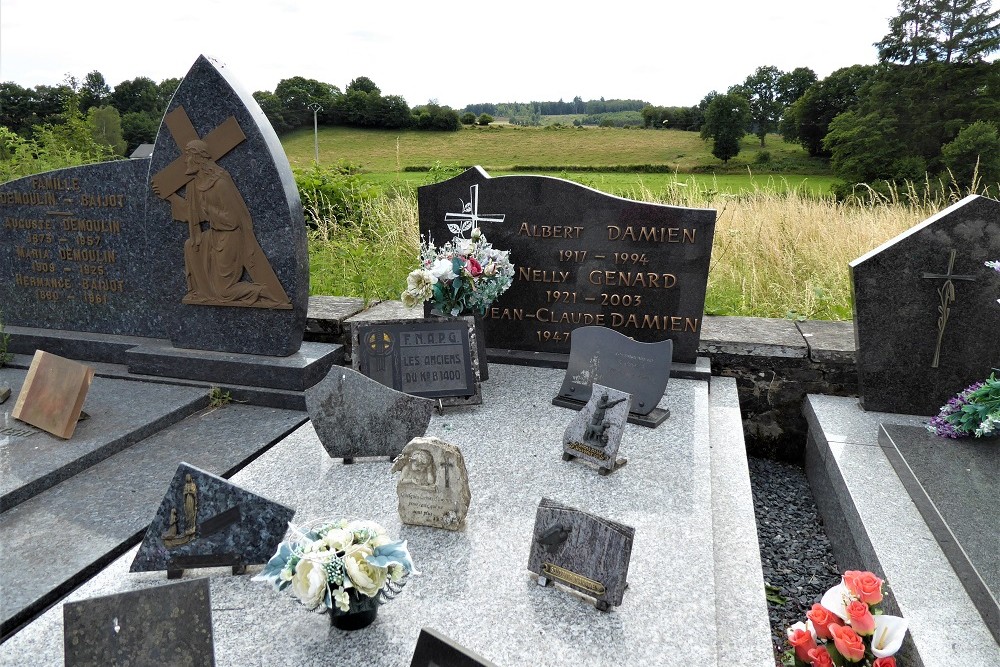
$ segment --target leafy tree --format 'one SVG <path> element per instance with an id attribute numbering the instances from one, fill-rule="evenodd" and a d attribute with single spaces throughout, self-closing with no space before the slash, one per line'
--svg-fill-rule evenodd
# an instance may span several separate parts
<path id="1" fill-rule="evenodd" d="M 122 115 L 121 120 L 123 138 L 127 144 L 126 153 L 131 153 L 142 143 L 154 143 L 161 117 L 145 112 L 131 112 Z"/>
<path id="2" fill-rule="evenodd" d="M 111 93 L 111 89 L 106 82 L 104 77 L 99 71 L 95 70 L 87 74 L 79 91 L 81 110 L 88 110 L 92 107 L 99 107 L 104 105 L 108 99 Z"/>
<path id="3" fill-rule="evenodd" d="M 814 71 L 807 67 L 798 67 L 791 71 L 780 75 L 777 81 L 777 99 L 783 107 L 787 107 L 796 101 L 812 86 L 817 82 L 817 77 Z"/>
<path id="4" fill-rule="evenodd" d="M 28 136 L 32 126 L 43 122 L 39 116 L 34 91 L 28 88 L 24 88 L 13 82 L 2 82 L 0 86 L 0 125 L 23 136 Z"/>
<path id="5" fill-rule="evenodd" d="M 893 113 L 875 112 L 862 115 L 854 111 L 848 111 L 837 116 L 830 124 L 829 132 L 824 141 L 824 146 L 832 155 L 831 164 L 837 176 L 851 183 L 873 183 L 879 180 L 914 180 L 924 176 L 926 165 L 922 159 L 909 153 L 906 143 L 902 135 L 897 117 Z"/>
<path id="6" fill-rule="evenodd" d="M 379 127 L 394 129 L 400 129 L 409 127 L 412 123 L 412 116 L 408 105 L 402 96 L 393 95 L 379 97 Z"/>
<path id="7" fill-rule="evenodd" d="M 348 84 L 344 92 L 345 94 L 349 94 L 353 92 L 359 92 L 377 96 L 381 95 L 381 92 L 379 88 L 370 78 L 363 76 L 354 79 Z"/>
<path id="8" fill-rule="evenodd" d="M 740 95 L 732 93 L 724 95 L 714 95 L 705 112 L 705 120 L 701 128 L 701 136 L 705 139 L 710 138 L 714 140 L 712 152 L 714 156 L 725 162 L 739 154 L 741 138 L 746 134 L 751 120 L 751 110 L 748 101 Z"/>
<path id="9" fill-rule="evenodd" d="M 988 187 L 997 188 L 1000 183 L 1000 138 L 996 126 L 983 121 L 978 121 L 961 129 L 955 139 L 942 147 L 942 160 L 950 172 L 952 178 L 962 187 L 969 188 L 974 185 L 974 175 L 978 177 L 978 181 Z"/>
<path id="10" fill-rule="evenodd" d="M 823 139 L 827 134 L 830 122 L 839 114 L 855 107 L 859 102 L 859 90 L 874 75 L 876 68 L 872 66 L 856 65 L 834 71 L 826 78 L 809 87 L 802 96 L 785 109 L 780 128 L 785 141 L 798 141 L 811 156 L 830 157 L 829 153 L 823 146 Z"/>
<path id="11" fill-rule="evenodd" d="M 162 112 L 166 110 L 173 95 L 180 84 L 181 79 L 175 77 L 165 79 L 157 85 L 158 108 Z"/>
<path id="12" fill-rule="evenodd" d="M 286 124 L 293 128 L 312 124 L 313 112 L 308 106 L 314 102 L 323 106 L 317 117 L 320 122 L 327 123 L 334 119 L 338 112 L 336 107 L 342 96 L 340 89 L 336 86 L 313 79 L 297 76 L 281 80 L 276 87 L 274 93 L 281 105 L 282 115 Z"/>
<path id="13" fill-rule="evenodd" d="M 478 118 L 476 122 L 480 126 L 487 126 L 494 121 L 494 117 L 489 114 L 483 113 Z"/>
<path id="14" fill-rule="evenodd" d="M 162 113 L 157 85 L 153 80 L 147 77 L 137 77 L 132 80 L 123 81 L 117 85 L 108 100 L 122 115 L 135 112 L 144 112 L 158 115 Z"/>
<path id="15" fill-rule="evenodd" d="M 741 95 L 749 104 L 752 127 L 760 142 L 760 146 L 764 148 L 766 134 L 777 129 L 783 108 L 782 104 L 779 98 L 779 80 L 783 73 L 778 68 L 771 66 L 761 66 L 741 84 L 730 88 L 729 93 Z"/>
<path id="16" fill-rule="evenodd" d="M 93 139 L 99 144 L 107 146 L 118 155 L 124 155 L 127 145 L 123 137 L 121 116 L 113 106 L 103 106 L 101 107 L 91 107 L 88 112 L 86 122 L 90 129 Z"/>
<path id="17" fill-rule="evenodd" d="M 475 113 L 471 112 L 464 112 L 460 117 L 460 122 L 464 125 L 470 126 L 476 124 L 477 117 Z"/>
<path id="18" fill-rule="evenodd" d="M 268 91 L 257 91 L 252 94 L 274 130 L 277 134 L 281 134 L 295 128 L 284 118 L 284 108 L 281 101 L 275 94 Z"/>
<path id="19" fill-rule="evenodd" d="M 884 63 L 915 64 L 922 62 L 979 62 L 1000 47 L 1000 11 L 990 11 L 991 0 L 901 0 L 898 6 L 899 15 L 889 20 L 889 32 L 875 45 L 878 49 L 880 60 Z"/>

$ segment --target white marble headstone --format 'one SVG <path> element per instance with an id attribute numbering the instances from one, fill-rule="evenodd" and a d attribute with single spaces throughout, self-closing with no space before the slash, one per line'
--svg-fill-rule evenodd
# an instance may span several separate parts
<path id="1" fill-rule="evenodd" d="M 409 442 L 394 463 L 392 471 L 402 473 L 397 484 L 398 508 L 401 519 L 404 523 L 456 530 L 460 528 L 467 514 L 471 499 L 468 476 L 462 453 L 458 447 L 435 437 L 416 437 Z"/>

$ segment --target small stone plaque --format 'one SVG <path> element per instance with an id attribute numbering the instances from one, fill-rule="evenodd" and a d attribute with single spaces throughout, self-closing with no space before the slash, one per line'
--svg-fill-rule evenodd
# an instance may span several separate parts
<path id="1" fill-rule="evenodd" d="M 423 627 L 420 632 L 411 662 L 409 667 L 496 667 L 493 663 L 470 650 L 459 645 L 444 635 L 428 627 Z"/>
<path id="2" fill-rule="evenodd" d="M 64 626 L 64 660 L 67 667 L 91 667 L 99 665 L 184 665 L 194 667 L 210 667 L 215 665 L 209 580 L 205 577 L 128 592 L 67 603 L 63 606 Z"/>
<path id="3" fill-rule="evenodd" d="M 595 599 L 597 609 L 608 612 L 610 606 L 620 605 L 627 585 L 627 576 L 634 535 L 634 528 L 584 512 L 543 497 L 537 511 L 529 557 L 528 570 L 537 574 L 539 585 L 546 586 L 556 582 Z"/>
<path id="4" fill-rule="evenodd" d="M 173 574 L 189 568 L 231 566 L 239 573 L 248 565 L 266 563 L 277 549 L 295 512 L 290 508 L 242 489 L 228 481 L 182 462 L 179 466 L 151 523 L 130 568 L 131 572 L 163 570 Z"/>
<path id="5" fill-rule="evenodd" d="M 575 332 L 566 375 L 553 404 L 579 410 L 590 400 L 591 386 L 596 382 L 632 395 L 629 422 L 654 427 L 669 417 L 669 411 L 656 407 L 665 392 L 670 373 L 673 345 L 671 339 L 655 343 L 641 343 L 613 330 L 604 327 L 593 326 L 579 328 Z"/>
<path id="6" fill-rule="evenodd" d="M 459 448 L 436 437 L 417 437 L 408 443 L 394 463 L 391 471 L 402 473 L 397 485 L 398 507 L 401 520 L 406 524 L 421 525 L 457 531 L 462 525 L 467 514 L 471 498 L 467 472 L 463 456 Z"/>
<path id="7" fill-rule="evenodd" d="M 365 375 L 393 389 L 416 396 L 440 399 L 443 405 L 481 404 L 482 400 L 477 374 L 479 362 L 476 346 L 470 343 L 474 330 L 473 317 L 445 319 L 435 318 L 359 323 L 354 325 L 352 333 L 353 367 Z"/>
<path id="8" fill-rule="evenodd" d="M 11 387 L 5 384 L 0 384 L 0 405 L 7 401 L 11 394 Z"/>
<path id="9" fill-rule="evenodd" d="M 434 401 L 394 390 L 350 368 L 334 367 L 322 381 L 305 390 L 306 407 L 318 437 L 330 456 L 351 463 L 355 457 L 398 457 L 409 440 L 425 434 L 435 407 Z"/>
<path id="10" fill-rule="evenodd" d="M 606 475 L 625 464 L 625 459 L 618 459 L 617 456 L 628 415 L 632 395 L 595 383 L 590 399 L 580 412 L 576 414 L 565 431 L 563 439 L 563 460 L 570 460 L 578 458 L 591 462 L 598 466 L 600 474 Z"/>
<path id="11" fill-rule="evenodd" d="M 15 418 L 64 439 L 71 437 L 81 416 L 82 407 L 94 376 L 94 369 L 77 362 L 38 349 L 33 358 L 26 377 L 11 414 Z"/>

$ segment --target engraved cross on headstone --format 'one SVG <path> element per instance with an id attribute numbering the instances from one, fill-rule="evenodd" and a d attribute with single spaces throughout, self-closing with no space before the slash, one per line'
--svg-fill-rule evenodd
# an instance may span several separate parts
<path id="1" fill-rule="evenodd" d="M 921 277 L 925 279 L 944 279 L 945 281 L 937 290 L 940 297 L 940 303 L 938 307 L 939 314 L 937 326 L 938 334 L 934 357 L 930 368 L 938 368 L 943 339 L 950 312 L 950 304 L 955 301 L 955 295 L 954 280 L 975 281 L 975 275 L 958 275 L 953 273 L 957 253 L 956 249 L 950 249 L 947 270 L 946 274 L 938 274 L 927 272 L 922 273 Z"/>
<path id="2" fill-rule="evenodd" d="M 464 232 L 478 228 L 480 222 L 500 223 L 504 221 L 506 214 L 478 214 L 479 184 L 470 185 L 470 201 L 467 203 L 460 199 L 463 203 L 462 213 L 446 213 L 445 217 L 449 230 L 458 237 Z"/>
<path id="3" fill-rule="evenodd" d="M 200 138 L 183 106 L 179 106 L 164 117 L 164 122 L 180 151 L 180 155 L 151 178 L 151 182 L 159 198 L 166 199 L 192 180 L 194 174 L 186 174 L 187 166 L 184 159 L 184 151 L 189 142 Z M 234 116 L 230 117 L 202 138 L 205 142 L 212 157 L 216 161 L 244 141 L 246 137 Z"/>
<path id="4" fill-rule="evenodd" d="M 454 463 L 447 460 L 443 460 L 438 466 L 443 469 L 444 473 L 445 481 L 445 488 L 450 488 L 450 469 L 455 467 Z"/>

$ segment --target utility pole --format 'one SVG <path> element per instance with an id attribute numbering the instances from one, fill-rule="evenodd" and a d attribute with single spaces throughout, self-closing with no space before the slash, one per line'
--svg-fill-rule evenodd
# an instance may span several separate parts
<path id="1" fill-rule="evenodd" d="M 313 111 L 314 121 L 314 139 L 315 161 L 316 165 L 319 166 L 318 132 L 318 123 L 317 116 L 318 112 L 324 109 L 319 103 L 315 102 L 308 105 L 308 107 Z"/>

